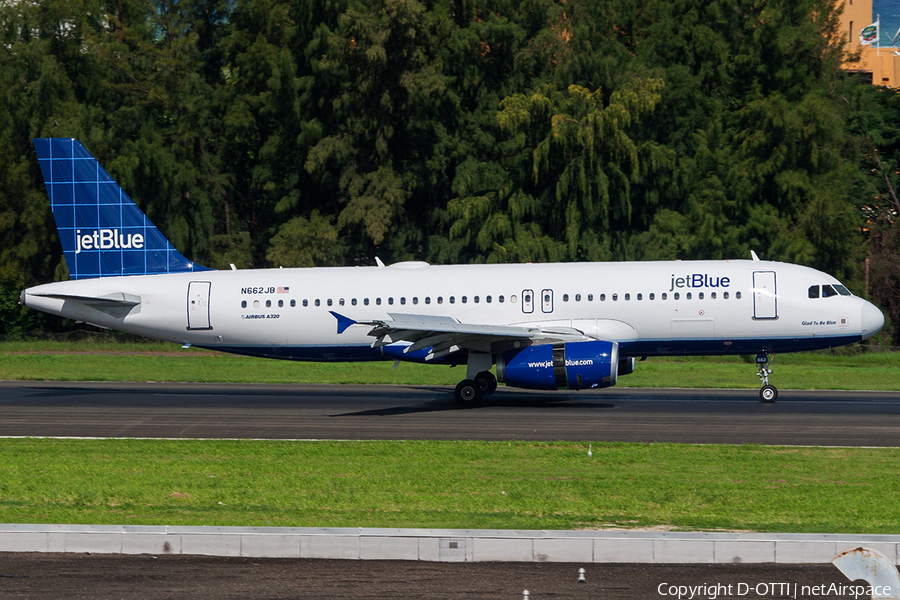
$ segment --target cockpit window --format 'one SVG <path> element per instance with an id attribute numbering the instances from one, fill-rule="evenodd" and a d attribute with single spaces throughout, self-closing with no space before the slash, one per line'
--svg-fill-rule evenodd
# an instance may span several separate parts
<path id="1" fill-rule="evenodd" d="M 835 284 L 834 287 L 840 295 L 845 296 L 849 296 L 852 294 L 846 288 L 846 287 L 840 284 Z"/>
<path id="2" fill-rule="evenodd" d="M 821 286 L 821 298 L 827 298 L 837 296 L 837 295 L 848 296 L 852 295 L 846 287 L 840 284 L 825 284 Z M 808 297 L 812 299 L 820 297 L 820 286 L 814 285 L 809 287 L 808 292 Z"/>

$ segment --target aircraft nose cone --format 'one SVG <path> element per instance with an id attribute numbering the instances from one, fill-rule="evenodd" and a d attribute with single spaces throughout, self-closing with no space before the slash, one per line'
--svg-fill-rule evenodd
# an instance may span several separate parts
<path id="1" fill-rule="evenodd" d="M 883 326 L 885 321 L 883 313 L 872 303 L 865 301 L 861 310 L 861 329 L 862 339 L 867 339 L 880 331 Z"/>

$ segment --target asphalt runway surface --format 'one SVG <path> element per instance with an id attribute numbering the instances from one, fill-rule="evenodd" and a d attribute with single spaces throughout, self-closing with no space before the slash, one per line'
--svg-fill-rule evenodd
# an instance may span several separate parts
<path id="1" fill-rule="evenodd" d="M 592 392 L 536 392 L 501 388 L 479 408 L 458 408 L 451 387 L 433 386 L 157 384 L 33 382 L 0 382 L 0 436 L 155 437 L 184 438 L 536 440 L 797 444 L 860 446 L 898 446 L 900 426 L 900 393 L 782 391 L 777 404 L 760 404 L 756 390 L 688 390 L 616 388 Z M 548 598 L 625 600 L 676 598 L 673 586 L 731 585 L 730 592 L 717 591 L 716 598 L 849 598 L 851 593 L 829 593 L 825 587 L 804 595 L 803 586 L 850 585 L 832 565 L 584 565 L 549 563 L 451 563 L 224 558 L 220 557 L 4 553 L 0 548 L 0 599 L 119 598 L 275 599 L 288 598 L 414 598 L 519 599 L 528 588 L 531 600 Z M 580 566 L 587 570 L 587 583 L 575 583 Z"/>
<path id="2" fill-rule="evenodd" d="M 355 561 L 229 558 L 173 556 L 129 556 L 50 554 L 0 554 L 0 598 L 44 600 L 49 599 L 113 598 L 126 600 L 147 598 L 223 600 L 252 598 L 257 600 L 297 598 L 341 599 L 522 599 L 524 590 L 529 590 L 531 600 L 557 599 L 578 600 L 676 600 L 680 586 L 685 586 L 682 598 L 689 598 L 688 586 L 707 586 L 706 593 L 693 598 L 708 600 L 794 598 L 819 600 L 854 597 L 846 593 L 829 593 L 830 586 L 850 586 L 850 582 L 833 565 L 671 565 L 528 563 L 434 563 L 391 561 Z M 585 568 L 585 583 L 577 583 L 578 568 Z"/>
<path id="3" fill-rule="evenodd" d="M 900 392 L 781 391 L 777 404 L 761 404 L 755 390 L 637 389 L 620 388 L 573 392 L 541 392 L 502 388 L 476 408 L 460 408 L 454 401 L 452 387 L 433 386 L 97 383 L 31 382 L 0 382 L 0 436 L 148 437 L 155 438 L 527 440 L 616 441 L 699 443 L 751 443 L 788 445 L 867 446 L 900 446 Z"/>

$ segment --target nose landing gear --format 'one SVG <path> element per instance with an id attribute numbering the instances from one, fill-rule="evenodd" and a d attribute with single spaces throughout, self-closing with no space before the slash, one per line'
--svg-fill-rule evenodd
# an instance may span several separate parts
<path id="1" fill-rule="evenodd" d="M 761 402 L 768 403 L 774 403 L 778 396 L 778 392 L 777 388 L 769 383 L 768 378 L 774 372 L 767 367 L 770 362 L 768 354 L 764 352 L 757 354 L 756 361 L 759 367 L 758 376 L 762 383 L 759 394 Z M 774 353 L 772 357 L 774 361 Z"/>

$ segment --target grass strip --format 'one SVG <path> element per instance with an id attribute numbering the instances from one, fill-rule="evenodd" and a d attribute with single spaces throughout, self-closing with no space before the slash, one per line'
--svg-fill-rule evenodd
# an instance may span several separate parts
<path id="1" fill-rule="evenodd" d="M 151 342 L 134 344 L 109 342 L 1 342 L 0 347 L 0 380 L 84 381 L 137 381 L 265 383 L 358 383 L 420 385 L 454 385 L 466 375 L 463 368 L 403 363 L 394 371 L 390 362 L 355 363 L 308 363 L 250 358 L 195 349 L 182 350 L 178 345 Z M 818 352 L 779 355 L 773 364 L 775 386 L 786 389 L 882 390 L 900 391 L 900 353 L 831 353 Z M 618 385 L 631 387 L 759 388 L 752 357 L 714 357 L 654 358 L 638 363 L 635 373 L 621 378 Z"/>
<path id="2" fill-rule="evenodd" d="M 588 443 L 363 441 L 339 442 L 0 439 L 0 523 L 147 524 L 233 526 L 274 526 L 559 529 L 660 527 L 681 530 L 746 530 L 768 532 L 898 533 L 900 479 L 895 476 L 900 449 L 882 449 L 609 443 L 593 443 L 593 458 L 587 457 Z"/>

